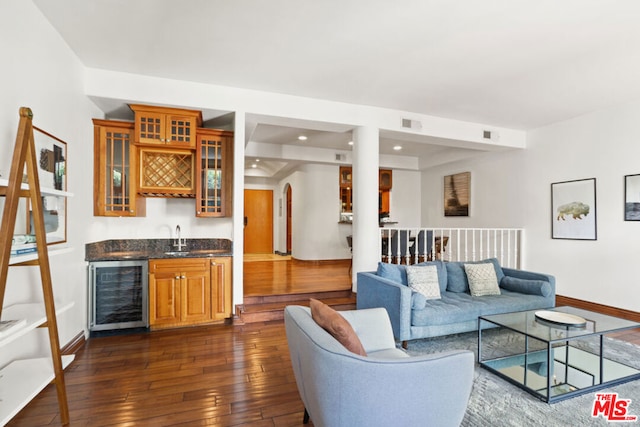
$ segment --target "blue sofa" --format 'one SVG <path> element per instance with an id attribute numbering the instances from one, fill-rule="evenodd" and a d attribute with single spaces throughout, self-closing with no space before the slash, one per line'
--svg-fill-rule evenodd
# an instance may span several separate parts
<path id="1" fill-rule="evenodd" d="M 478 316 L 537 309 L 551 308 L 555 306 L 555 278 L 551 275 L 501 267 L 497 259 L 493 258 L 472 263 L 492 263 L 495 268 L 500 294 L 475 297 L 470 294 L 468 281 L 463 262 L 451 262 L 433 261 L 417 265 L 436 265 L 441 299 L 426 299 L 408 286 L 406 266 L 402 265 L 379 263 L 377 272 L 361 272 L 357 274 L 357 309 L 384 307 L 387 311 L 391 320 L 394 337 L 406 347 L 406 342 L 411 340 L 478 330 Z"/>

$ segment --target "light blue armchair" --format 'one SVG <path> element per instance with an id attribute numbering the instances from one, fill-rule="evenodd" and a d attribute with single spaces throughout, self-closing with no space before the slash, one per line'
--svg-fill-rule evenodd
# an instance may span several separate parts
<path id="1" fill-rule="evenodd" d="M 384 308 L 344 311 L 340 312 L 352 326 L 360 339 L 367 353 L 367 358 L 350 352 L 314 321 L 308 307 L 296 306 L 286 306 L 284 315 L 286 331 L 294 373 L 300 395 L 305 407 L 305 423 L 309 416 L 316 427 L 391 426 L 459 426 L 464 416 L 473 381 L 474 355 L 469 351 L 456 351 L 416 357 L 411 357 L 396 347 L 388 314 Z"/>

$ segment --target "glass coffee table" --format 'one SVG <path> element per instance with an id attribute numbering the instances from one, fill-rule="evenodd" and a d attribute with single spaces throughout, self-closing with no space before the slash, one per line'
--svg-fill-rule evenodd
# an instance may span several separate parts
<path id="1" fill-rule="evenodd" d="M 640 370 L 625 363 L 629 355 L 617 353 L 606 346 L 605 334 L 640 327 L 640 323 L 571 307 L 566 306 L 543 310 L 534 310 L 478 317 L 478 362 L 483 367 L 516 385 L 542 400 L 551 403 L 620 383 L 640 378 Z M 640 358 L 640 353 L 633 358 Z"/>

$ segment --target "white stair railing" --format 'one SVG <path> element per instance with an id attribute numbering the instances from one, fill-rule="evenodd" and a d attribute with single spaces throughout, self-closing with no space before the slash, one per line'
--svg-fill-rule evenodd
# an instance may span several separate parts
<path id="1" fill-rule="evenodd" d="M 412 264 L 435 259 L 446 261 L 475 261 L 490 258 L 497 258 L 502 266 L 512 268 L 521 269 L 523 229 L 515 228 L 449 228 L 427 227 L 397 228 L 384 227 L 380 229 L 380 245 L 381 261 L 390 263 L 403 264 Z"/>

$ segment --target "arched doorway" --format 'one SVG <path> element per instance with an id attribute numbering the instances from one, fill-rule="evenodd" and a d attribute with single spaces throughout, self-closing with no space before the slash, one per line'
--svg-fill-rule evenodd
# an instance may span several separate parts
<path id="1" fill-rule="evenodd" d="M 292 191 L 291 186 L 287 183 L 285 192 L 286 194 L 285 198 L 286 202 L 285 204 L 286 208 L 286 212 L 285 216 L 286 220 L 286 253 L 291 255 L 292 249 Z"/>

